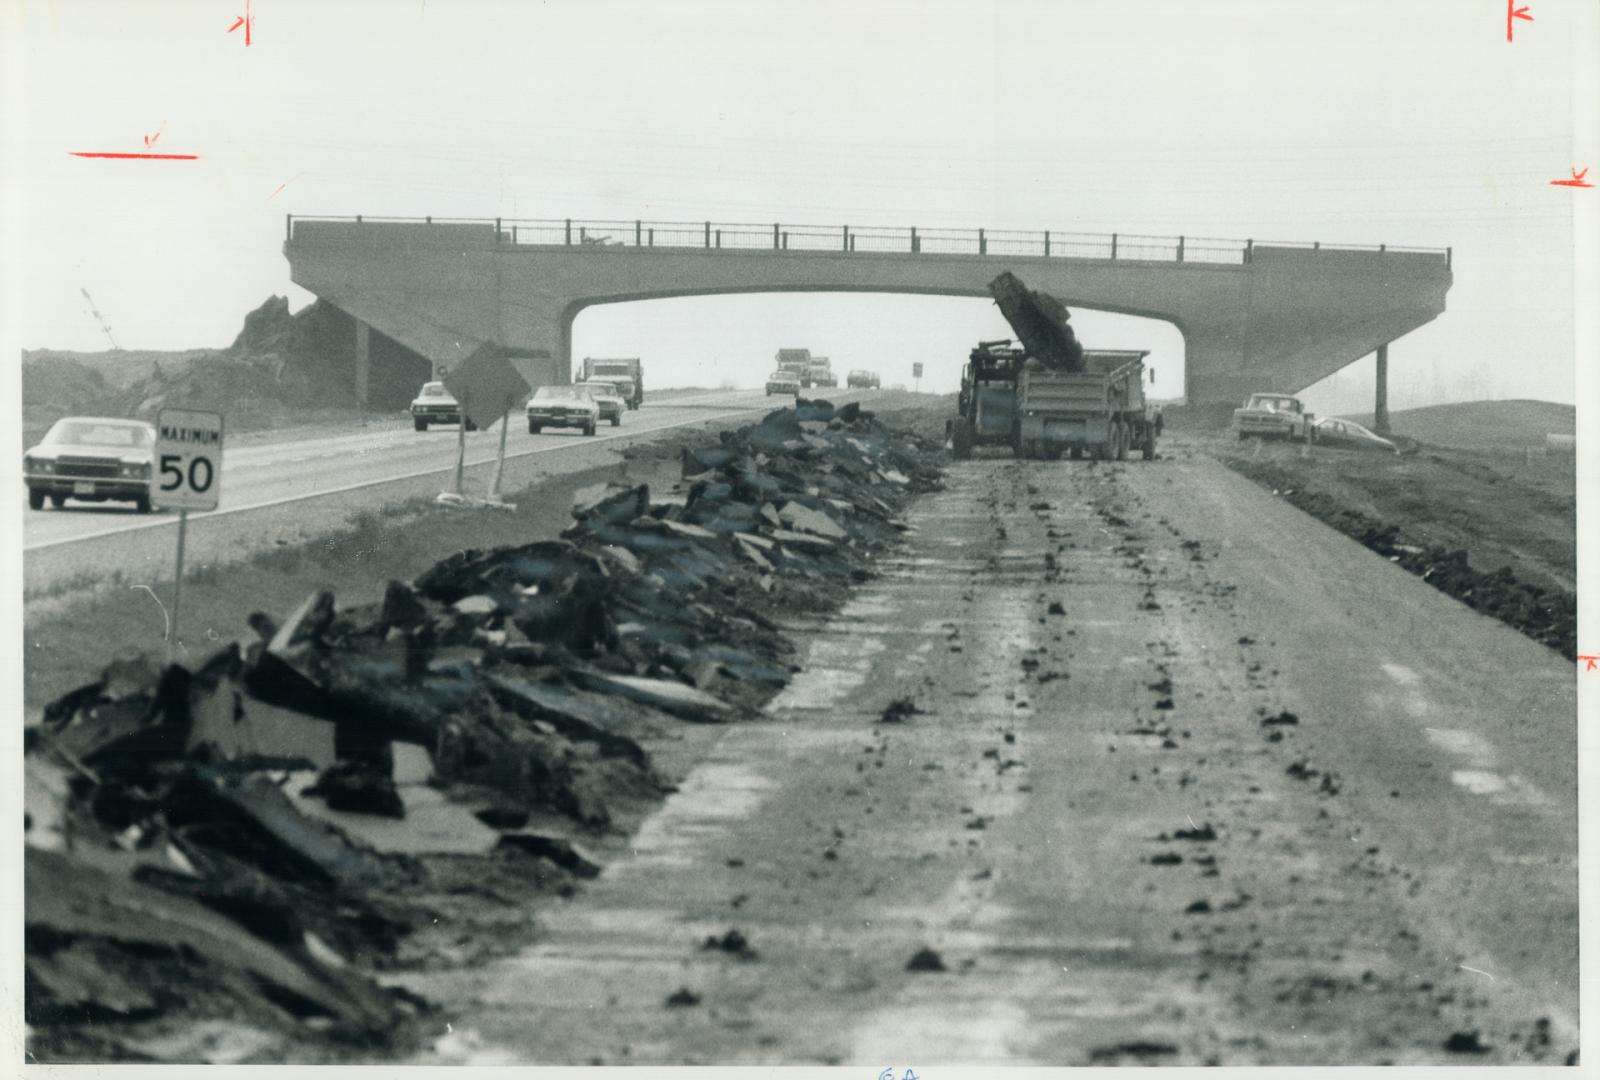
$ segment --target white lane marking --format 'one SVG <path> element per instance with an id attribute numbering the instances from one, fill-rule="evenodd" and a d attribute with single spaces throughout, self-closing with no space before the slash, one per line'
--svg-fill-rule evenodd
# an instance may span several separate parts
<path id="1" fill-rule="evenodd" d="M 1504 791 L 1507 786 L 1506 781 L 1496 773 L 1486 770 L 1456 770 L 1451 773 L 1452 782 L 1476 795 L 1493 795 Z"/>
<path id="2" fill-rule="evenodd" d="M 1485 766 L 1493 765 L 1496 757 L 1495 749 L 1487 740 L 1472 732 L 1456 729 L 1445 729 L 1428 727 L 1424 729 L 1430 740 L 1445 750 L 1469 759 L 1474 764 Z"/>
<path id="3" fill-rule="evenodd" d="M 1404 686 L 1412 686 L 1421 682 L 1421 676 L 1405 666 L 1389 662 L 1383 662 L 1380 667 L 1396 682 Z"/>
<path id="4" fill-rule="evenodd" d="M 448 473 L 455 469 L 453 463 L 440 467 L 429 467 L 416 472 L 274 499 L 189 516 L 192 522 L 212 517 L 255 510 L 433 475 Z M 581 443 L 544 446 L 505 455 L 508 461 L 540 453 L 589 447 L 597 444 L 753 412 L 768 410 L 764 406 L 750 409 L 739 408 L 722 411 L 713 416 L 702 415 L 642 429 L 620 430 L 614 434 L 584 438 Z M 168 519 L 143 522 L 24 545 L 24 551 L 34 551 L 126 532 L 175 526 L 177 521 Z M 494 463 L 494 455 L 466 463 L 467 469 Z"/>

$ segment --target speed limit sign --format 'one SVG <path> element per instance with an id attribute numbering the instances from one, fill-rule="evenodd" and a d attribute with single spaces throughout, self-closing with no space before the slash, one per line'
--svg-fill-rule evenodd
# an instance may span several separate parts
<path id="1" fill-rule="evenodd" d="M 171 409 L 158 412 L 153 501 L 165 508 L 184 510 L 215 510 L 218 505 L 221 482 L 223 439 L 223 416 L 218 413 Z"/>

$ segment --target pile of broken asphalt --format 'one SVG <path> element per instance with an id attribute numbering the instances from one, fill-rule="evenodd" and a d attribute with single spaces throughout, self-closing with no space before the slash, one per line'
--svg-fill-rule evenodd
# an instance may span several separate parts
<path id="1" fill-rule="evenodd" d="M 409 583 L 391 582 L 381 603 L 341 609 L 330 592 L 316 593 L 285 619 L 253 615 L 254 640 L 229 644 L 192 669 L 126 658 L 49 706 L 25 740 L 26 1019 L 36 1059 L 166 1059 L 150 1031 L 211 1020 L 269 1031 L 326 1056 L 401 1049 L 433 1004 L 383 982 L 408 934 L 448 915 L 429 904 L 462 883 L 503 882 L 510 866 L 545 884 L 600 872 L 583 838 L 607 835 L 619 804 L 659 799 L 670 789 L 633 733 L 747 718 L 791 678 L 791 647 L 769 612 L 829 611 L 904 529 L 895 516 L 913 496 L 938 486 L 939 446 L 888 428 L 858 406 L 803 401 L 683 454 L 684 495 L 653 503 L 647 486 L 602 485 L 580 493 L 562 539 L 449 556 Z M 432 830 L 467 839 L 447 865 L 420 837 Z"/>

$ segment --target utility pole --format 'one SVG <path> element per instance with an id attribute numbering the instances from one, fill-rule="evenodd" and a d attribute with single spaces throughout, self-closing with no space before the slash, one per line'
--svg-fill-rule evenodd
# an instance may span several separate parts
<path id="1" fill-rule="evenodd" d="M 107 321 L 96 306 L 91 296 L 85 287 L 80 287 L 80 291 L 88 303 L 93 315 L 100 325 L 111 346 L 113 351 L 121 351 L 112 334 L 112 330 Z"/>

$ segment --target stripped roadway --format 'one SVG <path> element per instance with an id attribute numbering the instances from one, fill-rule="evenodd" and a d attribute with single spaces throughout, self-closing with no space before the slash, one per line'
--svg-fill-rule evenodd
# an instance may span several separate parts
<path id="1" fill-rule="evenodd" d="M 757 721 L 727 728 L 600 878 L 539 914 L 545 937 L 527 952 L 486 966 L 394 978 L 449 1006 L 427 1061 L 491 1063 L 849 1063 L 877 1070 L 944 1063 L 1075 1064 L 1560 1064 L 1577 1047 L 1578 992 L 1576 702 L 1571 661 L 1463 606 L 1175 440 L 1156 463 L 964 461 L 909 516 L 918 531 L 837 616 L 801 631 L 806 668 Z M 702 947 L 734 927 L 747 937 L 754 959 Z M 886 705 L 905 696 L 924 710 L 900 723 L 877 722 Z M 907 970 L 923 947 L 936 951 L 943 970 Z M 682 988 L 695 1004 L 666 1004 Z"/>

